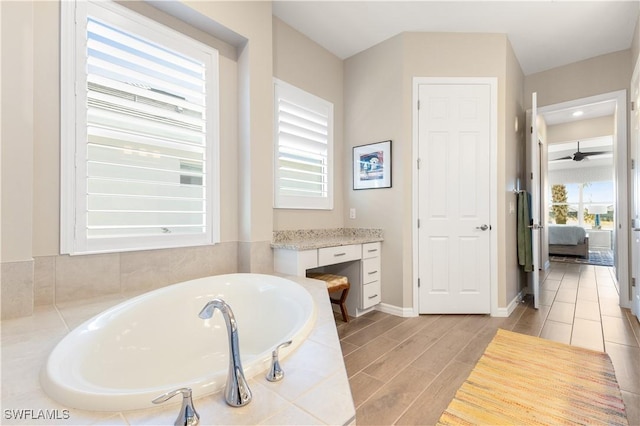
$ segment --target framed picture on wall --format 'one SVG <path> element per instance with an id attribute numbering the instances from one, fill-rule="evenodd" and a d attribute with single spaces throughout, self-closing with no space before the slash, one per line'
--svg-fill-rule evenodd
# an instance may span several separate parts
<path id="1" fill-rule="evenodd" d="M 391 140 L 353 147 L 353 190 L 365 189 L 386 188 L 391 188 Z"/>

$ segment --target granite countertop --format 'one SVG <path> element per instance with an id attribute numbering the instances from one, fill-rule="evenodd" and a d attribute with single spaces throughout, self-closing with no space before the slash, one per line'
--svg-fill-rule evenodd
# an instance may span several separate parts
<path id="1" fill-rule="evenodd" d="M 339 228 L 335 229 L 320 229 L 300 230 L 274 231 L 271 247 L 278 249 L 301 250 L 309 250 L 327 247 L 341 246 L 355 244 L 360 244 L 383 241 L 383 234 L 382 229 L 348 228 Z"/>

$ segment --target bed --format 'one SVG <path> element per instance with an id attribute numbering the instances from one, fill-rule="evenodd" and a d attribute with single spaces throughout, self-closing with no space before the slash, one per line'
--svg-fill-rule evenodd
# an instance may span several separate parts
<path id="1" fill-rule="evenodd" d="M 579 256 L 585 258 L 589 258 L 589 239 L 585 229 L 579 226 L 565 225 L 549 225 L 548 239 L 550 255 L 570 255 Z"/>

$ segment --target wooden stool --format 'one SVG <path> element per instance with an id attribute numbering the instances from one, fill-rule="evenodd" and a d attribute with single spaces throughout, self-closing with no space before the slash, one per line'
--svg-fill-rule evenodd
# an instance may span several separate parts
<path id="1" fill-rule="evenodd" d="M 349 322 L 349 317 L 345 303 L 350 289 L 350 284 L 347 277 L 338 275 L 318 272 L 308 272 L 306 277 L 321 280 L 326 282 L 331 302 L 340 306 L 343 319 L 345 322 Z M 339 299 L 335 299 L 331 297 L 331 293 L 337 292 L 341 290 L 341 295 Z"/>

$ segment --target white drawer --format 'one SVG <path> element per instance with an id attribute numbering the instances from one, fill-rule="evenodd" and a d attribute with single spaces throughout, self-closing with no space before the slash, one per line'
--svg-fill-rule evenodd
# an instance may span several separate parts
<path id="1" fill-rule="evenodd" d="M 380 281 L 380 257 L 375 257 L 373 258 L 362 259 L 362 281 L 364 285 L 373 281 Z"/>
<path id="2" fill-rule="evenodd" d="M 363 285 L 362 302 L 362 309 L 366 309 L 377 304 L 381 301 L 380 281 L 376 281 L 371 283 Z"/>
<path id="3" fill-rule="evenodd" d="M 381 246 L 380 242 L 376 242 L 372 243 L 368 243 L 362 244 L 362 258 L 365 259 L 365 258 L 378 257 L 380 256 Z"/>
<path id="4" fill-rule="evenodd" d="M 334 264 L 361 259 L 361 245 L 345 245 L 347 246 L 327 247 L 318 249 L 318 266 L 322 266 Z"/>

